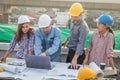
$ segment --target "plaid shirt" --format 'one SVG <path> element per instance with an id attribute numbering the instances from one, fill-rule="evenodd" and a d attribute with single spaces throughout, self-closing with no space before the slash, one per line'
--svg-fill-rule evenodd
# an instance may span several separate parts
<path id="1" fill-rule="evenodd" d="M 29 51 L 33 51 L 34 47 L 34 37 L 35 39 L 34 35 L 31 35 L 29 39 L 28 39 L 26 34 L 23 34 L 22 38 L 21 39 L 18 43 L 18 49 L 16 55 L 17 58 L 24 58 L 24 56 L 26 53 L 27 55 Z M 10 45 L 8 49 L 10 52 L 13 51 L 17 43 L 15 39 L 15 35 L 14 35 L 11 41 Z"/>
<path id="2" fill-rule="evenodd" d="M 100 63 L 106 63 L 107 66 L 109 66 L 109 59 L 107 59 L 111 56 L 113 56 L 114 50 L 113 51 L 114 38 L 113 34 L 109 32 L 104 33 L 103 37 L 100 37 L 98 30 L 95 30 L 90 41 L 89 46 L 87 50 L 88 51 L 90 56 L 89 57 L 89 64 L 91 62 L 95 62 L 99 67 Z"/>

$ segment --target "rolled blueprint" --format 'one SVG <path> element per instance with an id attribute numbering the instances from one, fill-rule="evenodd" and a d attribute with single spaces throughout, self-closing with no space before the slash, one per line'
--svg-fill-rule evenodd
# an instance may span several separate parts
<path id="1" fill-rule="evenodd" d="M 14 73 L 18 72 L 18 70 L 16 66 L 9 65 L 5 64 L 0 64 L 1 69 L 2 68 L 6 71 L 13 72 Z"/>
<path id="2" fill-rule="evenodd" d="M 98 79 L 99 78 L 103 78 L 104 77 L 104 73 L 103 72 L 96 64 L 97 63 L 91 62 L 89 65 L 89 66 L 95 73 Z"/>

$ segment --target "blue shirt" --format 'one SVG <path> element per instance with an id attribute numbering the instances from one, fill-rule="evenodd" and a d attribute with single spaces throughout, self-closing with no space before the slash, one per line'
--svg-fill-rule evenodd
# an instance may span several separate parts
<path id="1" fill-rule="evenodd" d="M 71 27 L 71 32 L 69 38 L 68 45 L 66 46 L 70 49 L 72 49 L 76 51 L 75 53 L 79 55 L 82 55 L 83 54 L 84 46 L 86 39 L 87 33 L 88 35 L 89 29 L 87 23 L 82 19 L 76 23 L 71 22 L 70 29 Z"/>
<path id="2" fill-rule="evenodd" d="M 35 55 L 39 55 L 44 52 L 49 56 L 50 56 L 52 62 L 53 61 L 57 61 L 57 62 L 61 61 L 60 56 L 61 50 L 60 41 L 61 37 L 60 34 L 60 30 L 59 29 L 55 27 L 51 27 L 51 30 L 47 33 L 49 34 L 45 34 L 40 28 L 36 30 L 35 35 Z"/>

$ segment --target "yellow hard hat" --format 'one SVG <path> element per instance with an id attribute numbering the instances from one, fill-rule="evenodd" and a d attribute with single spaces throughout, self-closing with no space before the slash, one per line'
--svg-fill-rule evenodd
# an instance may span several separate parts
<path id="1" fill-rule="evenodd" d="M 80 69 L 80 71 L 78 73 L 77 80 L 82 80 L 91 79 L 95 79 L 96 77 L 96 76 L 93 70 L 89 68 L 84 68 Z"/>
<path id="2" fill-rule="evenodd" d="M 73 3 L 69 10 L 69 12 L 68 12 L 70 16 L 78 16 L 83 12 L 83 8 L 81 4 L 79 3 Z"/>
<path id="3" fill-rule="evenodd" d="M 2 68 L 0 68 L 0 72 L 4 72 L 4 69 Z"/>

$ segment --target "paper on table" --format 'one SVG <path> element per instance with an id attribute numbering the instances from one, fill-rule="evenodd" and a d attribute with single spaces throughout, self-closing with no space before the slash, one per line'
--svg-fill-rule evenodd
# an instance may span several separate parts
<path id="1" fill-rule="evenodd" d="M 23 66 L 25 63 L 25 61 L 11 61 L 13 62 L 9 62 L 8 65 L 12 65 Z"/>
<path id="2" fill-rule="evenodd" d="M 26 68 L 24 67 L 20 67 L 16 66 L 18 67 L 12 65 L 2 64 L 0 64 L 0 67 L 4 69 L 6 71 L 7 71 L 11 72 L 16 73 L 17 70 L 18 73 L 24 70 Z"/>
<path id="3" fill-rule="evenodd" d="M 79 70 L 75 70 L 64 68 L 56 67 L 52 69 L 53 70 L 48 71 L 46 79 L 47 78 L 59 79 L 63 79 L 61 80 L 66 79 L 76 79 L 77 75 Z M 69 66 L 69 65 L 68 64 L 68 66 Z"/>
<path id="4" fill-rule="evenodd" d="M 46 76 L 45 75 L 44 80 L 76 80 L 76 78 L 72 77 L 60 76 Z"/>
<path id="5" fill-rule="evenodd" d="M 48 70 L 42 69 L 28 68 L 27 68 L 24 70 L 25 71 L 20 74 L 24 76 L 19 76 L 19 78 L 21 78 L 22 80 L 46 80 L 44 79 L 43 79 L 45 75 L 46 77 L 46 73 L 48 72 Z M 35 79 L 35 78 L 36 78 L 37 79 Z"/>
<path id="6" fill-rule="evenodd" d="M 95 73 L 98 79 L 99 78 L 103 78 L 104 77 L 104 73 L 103 72 L 96 64 L 97 63 L 91 62 L 89 65 L 89 66 Z"/>
<path id="7" fill-rule="evenodd" d="M 6 72 L 2 72 L 1 74 L 0 72 L 0 77 L 14 77 L 14 75 L 10 73 Z"/>

